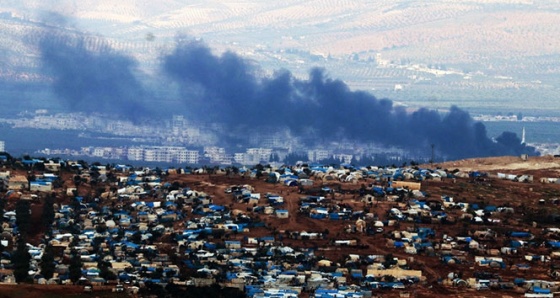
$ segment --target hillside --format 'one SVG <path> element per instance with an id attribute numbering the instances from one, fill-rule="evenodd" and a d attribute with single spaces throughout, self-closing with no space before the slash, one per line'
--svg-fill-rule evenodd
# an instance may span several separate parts
<path id="1" fill-rule="evenodd" d="M 407 268 L 422 271 L 422 281 L 406 285 L 406 291 L 420 297 L 459 297 L 478 294 L 473 286 L 454 285 L 446 278 L 451 271 L 461 275 L 461 279 L 485 279 L 477 277 L 484 273 L 499 277 L 500 283 L 492 286 L 492 294 L 516 295 L 528 290 L 527 286 L 512 286 L 514 279 L 543 280 L 556 287 L 556 280 L 550 269 L 556 266 L 556 247 L 550 247 L 548 243 L 556 243 L 557 235 L 552 232 L 560 212 L 557 203 L 560 196 L 560 184 L 540 182 L 541 178 L 558 178 L 560 160 L 551 156 L 530 158 L 525 162 L 516 157 L 483 158 L 456 161 L 434 165 L 452 173 L 456 178 L 427 178 L 421 182 L 422 195 L 411 193 L 400 199 L 388 193 L 382 196 L 375 194 L 374 189 L 382 187 L 388 192 L 385 181 L 365 176 L 356 180 L 319 178 L 319 173 L 310 178 L 315 181 L 314 187 L 290 187 L 280 183 L 270 183 L 261 178 L 220 173 L 178 174 L 171 172 L 163 177 L 162 183 L 185 187 L 209 195 L 214 205 L 225 206 L 235 214 L 243 214 L 257 222 L 262 221 L 265 225 L 205 240 L 220 244 L 229 241 L 240 241 L 244 247 L 253 248 L 248 239 L 272 236 L 276 245 L 302 251 L 312 250 L 314 257 L 336 263 L 341 267 L 364 270 L 369 256 L 392 256 L 408 261 Z M 328 210 L 350 210 L 350 214 L 364 212 L 371 215 L 363 217 L 368 228 L 373 226 L 372 216 L 384 223 L 382 231 L 359 232 L 356 218 L 330 218 L 316 219 L 300 208 L 308 195 L 325 195 Z M 393 245 L 406 235 L 420 229 L 434 230 L 435 234 L 423 239 L 421 243 L 430 243 L 431 247 L 413 252 Z M 435 221 L 436 217 L 428 217 L 431 221 L 426 222 L 424 217 L 414 217 L 410 210 L 421 202 L 428 204 L 435 210 L 440 206 L 447 216 L 445 221 Z M 284 204 L 273 208 L 288 210 L 288 218 L 280 218 L 273 213 L 258 211 L 254 207 L 269 208 L 264 195 L 269 193 L 278 194 L 284 198 Z M 236 185 L 250 185 L 252 192 L 261 194 L 264 198 L 249 204 L 234 198 L 228 189 Z M 179 233 L 190 223 L 206 218 L 195 212 L 198 206 L 185 203 L 185 219 L 173 223 L 174 233 Z M 70 204 L 72 198 L 67 196 L 64 189 L 75 185 L 75 172 L 65 170 L 60 173 L 64 187 L 57 191 L 57 204 Z M 182 254 L 175 254 L 177 243 L 167 234 L 153 241 L 159 251 L 183 259 Z M 22 297 L 48 297 L 35 294 L 41 285 L 12 288 L 3 285 L 1 293 L 8 295 L 13 291 Z M 104 185 L 98 183 L 94 186 L 84 180 L 77 193 L 85 198 Z M 497 173 L 511 174 L 516 176 L 531 175 L 533 182 L 522 182 L 498 178 Z M 479 205 L 483 208 L 498 207 L 500 211 L 489 209 L 482 215 L 473 207 L 467 210 L 453 207 L 450 203 L 457 204 Z M 372 288 L 373 293 L 387 297 L 399 297 L 399 291 Z M 39 200 L 32 205 L 34 222 L 40 223 L 42 204 Z M 323 234 L 323 237 L 304 240 L 293 236 L 303 232 Z M 504 260 L 491 265 L 475 262 L 475 256 Z M 41 241 L 43 229 L 36 227 L 31 244 L 38 245 Z M 391 215 L 395 208 L 410 215 L 400 220 Z M 287 258 L 282 261 L 286 270 L 300 270 Z M 360 280 L 347 275 L 345 280 L 350 284 L 361 285 Z M 337 245 L 338 240 L 356 241 L 357 245 Z M 128 210 L 131 202 L 119 200 L 122 210 Z M 181 276 L 189 276 L 194 272 L 181 266 Z M 350 255 L 357 256 L 362 262 L 357 264 L 349 263 Z M 81 287 L 73 292 L 60 289 L 60 295 L 75 295 Z M 487 174 L 468 177 L 461 174 L 471 171 Z M 11 210 L 16 202 L 10 197 L 5 210 Z M 157 202 L 162 198 L 150 195 L 143 200 Z M 522 235 L 532 235 L 532 239 L 516 238 L 512 232 Z M 49 286 L 49 293 L 57 293 L 56 286 Z M 104 206 L 114 206 L 115 201 L 105 201 Z M 474 220 L 473 214 L 485 218 L 479 222 Z M 471 237 L 474 242 L 465 244 L 464 237 Z M 521 243 L 520 247 L 509 247 L 510 243 Z M 515 249 L 515 253 L 505 252 L 504 248 Z M 543 261 L 535 260 L 533 256 L 543 257 Z M 324 193 L 325 186 L 334 191 Z M 450 255 L 452 261 L 442 261 Z M 98 295 L 105 295 L 101 287 Z M 312 270 L 326 270 L 319 267 Z M 450 202 L 443 198 L 453 198 Z M 486 236 L 491 231 L 493 236 Z"/>
<path id="2" fill-rule="evenodd" d="M 256 1 L 165 1 L 156 5 L 148 1 L 120 1 L 104 1 L 24 1 L 4 1 L 0 6 L 0 24 L 5 28 L 0 35 L 0 49 L 2 53 L 0 78 L 19 81 L 47 81 L 38 70 L 36 39 L 55 29 L 61 34 L 87 34 L 91 49 L 107 46 L 133 56 L 141 62 L 142 70 L 148 73 L 157 71 L 158 56 L 172 49 L 177 38 L 187 36 L 204 39 L 216 52 L 232 50 L 259 63 L 268 74 L 279 69 L 288 69 L 301 78 L 307 75 L 307 71 L 314 66 L 325 67 L 333 77 L 342 79 L 354 88 L 375 92 L 378 97 L 388 97 L 415 106 L 445 108 L 458 103 L 466 108 L 483 108 L 495 111 L 507 107 L 524 110 L 527 97 L 538 102 L 534 107 L 547 112 L 558 110 L 554 95 L 557 90 L 558 69 L 560 17 L 555 1 L 443 1 L 427 3 L 420 1 L 342 1 L 324 0 L 308 1 L 292 0 L 279 3 Z M 395 92 L 396 84 L 403 88 Z"/>
<path id="3" fill-rule="evenodd" d="M 520 158 L 511 156 L 509 157 L 501 157 L 475 158 L 434 164 L 435 166 L 452 169 L 458 169 L 464 171 L 476 171 L 476 170 L 489 172 L 510 171 L 528 172 L 533 174 L 536 176 L 541 176 L 546 173 L 560 173 L 560 158 L 551 156 L 530 157 L 527 161 Z"/>

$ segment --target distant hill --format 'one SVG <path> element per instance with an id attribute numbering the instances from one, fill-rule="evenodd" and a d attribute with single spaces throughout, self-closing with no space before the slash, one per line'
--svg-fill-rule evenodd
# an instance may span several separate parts
<path id="1" fill-rule="evenodd" d="M 560 68 L 560 10 L 556 1 L 514 1 L 500 0 L 458 1 L 338 1 L 328 0 L 306 1 L 299 0 L 275 1 L 89 1 L 9 1 L 0 2 L 0 57 L 0 81 L 48 81 L 37 69 L 37 51 L 34 42 L 47 30 L 55 29 L 62 33 L 87 34 L 91 47 L 108 46 L 132 55 L 139 60 L 144 71 L 152 72 L 158 67 L 157 56 L 171 49 L 177 36 L 184 35 L 204 39 L 217 53 L 229 49 L 255 60 L 268 72 L 285 67 L 301 77 L 313 66 L 324 66 L 333 77 L 341 78 L 355 88 L 372 91 L 379 97 L 387 97 L 415 106 L 446 108 L 452 103 L 466 107 L 498 110 L 507 108 L 526 109 L 526 99 L 532 100 L 541 111 L 553 113 L 559 109 L 556 98 Z"/>

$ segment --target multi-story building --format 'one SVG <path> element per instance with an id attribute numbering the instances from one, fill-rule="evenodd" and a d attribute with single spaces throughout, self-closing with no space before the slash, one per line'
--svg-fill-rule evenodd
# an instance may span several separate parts
<path id="1" fill-rule="evenodd" d="M 139 147 L 132 147 L 127 149 L 127 156 L 128 160 L 136 161 L 140 161 L 144 159 L 144 149 Z"/>
<path id="2" fill-rule="evenodd" d="M 199 152 L 195 150 L 188 150 L 184 147 L 164 146 L 148 146 L 144 147 L 134 147 L 128 148 L 127 156 L 129 160 L 141 160 L 151 162 L 166 162 L 170 163 L 174 162 L 178 163 L 197 164 L 199 161 Z"/>
<path id="3" fill-rule="evenodd" d="M 352 154 L 335 154 L 333 157 L 336 159 L 340 160 L 343 163 L 347 163 L 347 164 L 351 163 L 353 156 Z"/>
<path id="4" fill-rule="evenodd" d="M 106 157 L 108 151 L 109 151 L 113 148 L 101 147 L 95 147 L 94 149 L 93 147 L 92 155 L 95 157 Z"/>
<path id="5" fill-rule="evenodd" d="M 268 148 L 250 148 L 246 150 L 246 158 L 248 162 L 244 164 L 256 164 L 262 162 L 269 162 L 272 154 L 273 150 Z"/>
<path id="6" fill-rule="evenodd" d="M 5 152 L 5 143 L 4 141 L 0 141 L 0 152 Z"/>
<path id="7" fill-rule="evenodd" d="M 157 149 L 153 148 L 145 148 L 144 151 L 144 159 L 142 160 L 149 162 L 154 162 L 158 161 L 158 154 Z"/>
<path id="8" fill-rule="evenodd" d="M 211 163 L 220 163 L 225 159 L 226 153 L 225 148 L 213 146 L 209 147 L 204 147 L 204 157 L 209 158 Z"/>
<path id="9" fill-rule="evenodd" d="M 235 153 L 233 159 L 235 163 L 241 164 L 245 165 L 245 153 Z"/>
<path id="10" fill-rule="evenodd" d="M 120 159 L 124 158 L 126 157 L 127 149 L 123 147 L 118 147 L 116 148 L 112 148 L 112 151 L 111 158 Z"/>
<path id="11" fill-rule="evenodd" d="M 199 162 L 199 152 L 195 150 L 185 150 L 184 155 L 185 153 L 185 158 L 184 162 L 188 164 L 198 164 Z"/>
<path id="12" fill-rule="evenodd" d="M 315 162 L 327 159 L 331 156 L 331 152 L 327 150 L 315 149 L 317 150 L 309 150 L 307 156 L 308 154 L 308 160 L 312 162 Z"/>

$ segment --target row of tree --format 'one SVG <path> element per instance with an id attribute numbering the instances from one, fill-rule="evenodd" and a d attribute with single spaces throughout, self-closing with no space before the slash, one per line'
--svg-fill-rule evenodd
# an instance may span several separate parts
<path id="1" fill-rule="evenodd" d="M 30 263 L 32 257 L 29 252 L 28 241 L 30 237 L 29 231 L 32 224 L 31 201 L 27 200 L 17 200 L 15 211 L 16 213 L 16 221 L 17 233 L 16 248 L 11 258 L 14 270 L 15 281 L 19 283 L 33 282 L 33 277 L 29 273 L 31 268 Z M 40 275 L 47 280 L 53 277 L 56 269 L 55 254 L 54 250 L 51 244 L 47 242 L 39 263 Z M 45 235 L 52 236 L 52 224 L 54 223 L 55 215 L 54 205 L 55 201 L 55 197 L 53 193 L 44 199 L 41 220 L 42 225 L 46 228 Z M 77 282 L 82 275 L 82 262 L 79 253 L 74 247 L 77 243 L 77 237 L 70 243 L 71 251 L 71 257 L 69 265 L 69 277 L 73 282 Z M 3 199 L 1 205 L 5 204 Z M 0 206 L 2 210 L 3 213 L 3 206 Z"/>

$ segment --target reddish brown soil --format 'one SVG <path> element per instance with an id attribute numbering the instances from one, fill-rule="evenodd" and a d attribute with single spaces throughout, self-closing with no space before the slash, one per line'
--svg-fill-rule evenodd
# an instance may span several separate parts
<path id="1" fill-rule="evenodd" d="M 417 297 L 455 297 L 496 295 L 519 296 L 520 293 L 503 291 L 495 292 L 477 292 L 471 289 L 465 289 L 446 287 L 437 282 L 443 278 L 450 272 L 461 272 L 465 278 L 472 277 L 475 271 L 485 271 L 498 273 L 506 281 L 520 276 L 529 279 L 550 279 L 547 274 L 549 264 L 531 263 L 531 269 L 522 272 L 510 270 L 510 265 L 525 262 L 522 258 L 526 251 L 522 251 L 518 256 L 507 257 L 508 270 L 481 268 L 473 264 L 449 265 L 441 263 L 438 257 L 430 257 L 423 255 L 409 255 L 400 250 L 386 247 L 386 236 L 396 227 L 386 227 L 384 233 L 370 236 L 356 233 L 348 235 L 343 229 L 354 221 L 317 220 L 298 215 L 298 202 L 301 195 L 296 188 L 291 188 L 278 184 L 270 184 L 260 180 L 240 177 L 228 177 L 224 175 L 171 175 L 164 179 L 170 182 L 179 182 L 194 189 L 205 192 L 212 196 L 214 203 L 228 206 L 232 209 L 238 209 L 266 222 L 266 228 L 253 229 L 247 234 L 253 236 L 280 235 L 285 231 L 329 232 L 327 239 L 305 241 L 283 238 L 282 242 L 286 245 L 297 247 L 319 248 L 316 253 L 336 262 L 344 262 L 344 257 L 351 253 L 363 255 L 384 255 L 390 253 L 400 258 L 408 259 L 412 269 L 421 269 L 426 277 L 426 282 L 405 290 Z M 499 214 L 492 217 L 502 220 L 500 224 L 491 226 L 473 225 L 459 221 L 453 225 L 419 224 L 437 231 L 436 240 L 441 239 L 443 234 L 454 235 L 467 233 L 480 229 L 491 228 L 498 231 L 517 230 L 531 231 L 534 235 L 541 235 L 543 226 L 535 226 L 523 220 L 523 214 L 544 208 L 552 212 L 560 212 L 557 206 L 549 203 L 552 198 L 560 198 L 560 184 L 540 184 L 539 177 L 560 177 L 560 159 L 549 157 L 531 158 L 527 161 L 522 161 L 516 157 L 501 157 L 503 158 L 473 159 L 433 165 L 446 169 L 479 170 L 491 173 L 526 174 L 534 175 L 534 183 L 522 183 L 491 178 L 486 178 L 476 181 L 468 178 L 438 181 L 422 181 L 422 190 L 430 194 L 430 199 L 438 200 L 442 195 L 452 196 L 457 201 L 498 205 L 508 205 L 515 208 L 515 216 Z M 248 204 L 234 202 L 230 194 L 223 192 L 229 186 L 251 184 L 257 193 L 277 193 L 285 197 L 285 204 L 280 208 L 289 210 L 289 219 L 279 219 L 273 215 L 253 214 L 247 210 Z M 49 287 L 28 285 L 14 287 L 18 290 L 10 290 L 12 286 L 4 286 L 0 287 L 0 297 L 47 297 L 52 293 L 58 293 L 62 296 L 73 295 L 82 291 L 82 287 Z M 354 194 L 336 194 L 334 200 L 340 202 L 361 210 L 364 206 Z M 383 218 L 389 209 L 398 204 L 393 202 L 379 202 L 369 210 Z M 336 239 L 357 239 L 362 248 L 342 247 L 333 247 L 331 242 Z M 38 203 L 33 205 L 33 219 L 38 235 L 33 241 L 38 242 L 40 238 L 40 221 L 42 205 Z M 374 180 L 364 180 L 354 184 L 337 183 L 333 185 L 349 191 L 359 189 L 362 184 L 369 185 Z M 500 248 L 505 240 L 500 238 L 484 243 L 490 248 Z M 93 188 L 85 184 L 80 187 L 80 194 L 90 194 Z M 399 297 L 399 292 L 384 292 L 375 293 L 387 297 Z M 531 249 L 532 254 L 539 253 L 548 254 L 547 249 Z M 400 230 L 414 226 L 414 223 L 400 223 Z M 447 210 L 449 215 L 458 218 L 461 212 Z M 246 234 L 241 233 L 230 237 L 241 240 Z M 545 206 L 539 205 L 540 198 L 548 201 Z M 72 174 L 64 176 L 67 181 L 72 178 Z M 68 186 L 72 186 L 72 182 L 64 182 Z M 316 182 L 315 188 L 322 183 Z"/>

